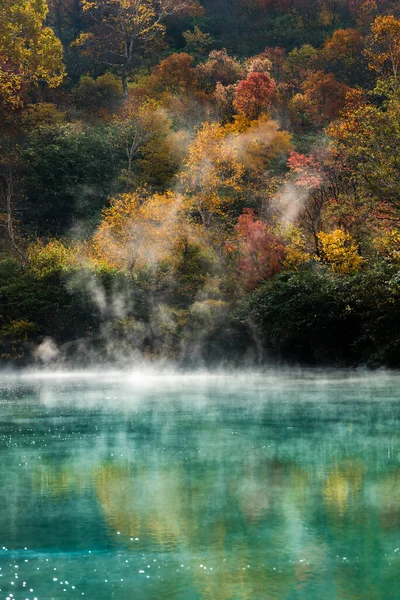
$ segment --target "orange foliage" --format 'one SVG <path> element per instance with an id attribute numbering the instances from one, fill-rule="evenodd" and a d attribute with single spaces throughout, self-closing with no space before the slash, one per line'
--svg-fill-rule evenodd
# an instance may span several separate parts
<path id="1" fill-rule="evenodd" d="M 347 95 L 351 89 L 346 85 L 337 81 L 335 77 L 332 73 L 325 74 L 322 70 L 309 75 L 303 86 L 303 94 L 295 96 L 292 102 L 291 108 L 292 114 L 296 114 L 296 111 L 302 110 L 308 116 L 312 123 L 318 126 L 322 126 L 330 122 L 338 116 L 345 105 Z"/>
<path id="2" fill-rule="evenodd" d="M 163 92 L 166 91 L 172 94 L 183 94 L 191 92 L 197 87 L 197 76 L 196 71 L 192 66 L 193 59 L 188 53 L 176 53 L 161 61 L 158 65 L 153 68 L 152 75 L 149 83 L 155 90 Z"/>
<path id="3" fill-rule="evenodd" d="M 331 37 L 326 40 L 324 45 L 323 52 L 326 59 L 331 62 L 336 63 L 342 63 L 347 66 L 352 65 L 360 60 L 360 56 L 363 44 L 363 39 L 361 33 L 356 29 L 337 29 Z"/>
<path id="4" fill-rule="evenodd" d="M 371 34 L 368 38 L 365 54 L 369 61 L 370 68 L 382 76 L 391 76 L 398 82 L 400 67 L 400 20 L 396 19 L 393 15 L 377 16 L 371 28 Z"/>
<path id="5" fill-rule="evenodd" d="M 359 28 L 363 30 L 367 30 L 373 21 L 376 16 L 378 12 L 378 8 L 376 0 L 350 0 L 349 6 L 355 20 Z"/>

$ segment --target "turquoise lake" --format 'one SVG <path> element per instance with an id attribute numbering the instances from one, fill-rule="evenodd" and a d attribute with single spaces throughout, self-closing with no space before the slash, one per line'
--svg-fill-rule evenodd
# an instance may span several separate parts
<path id="1" fill-rule="evenodd" d="M 400 375 L 387 373 L 302 371 L 230 374 L 155 374 L 145 370 L 133 373 L 31 374 L 0 376 L 0 600 L 57 600 L 65 598 L 144 600 L 400 600 Z"/>

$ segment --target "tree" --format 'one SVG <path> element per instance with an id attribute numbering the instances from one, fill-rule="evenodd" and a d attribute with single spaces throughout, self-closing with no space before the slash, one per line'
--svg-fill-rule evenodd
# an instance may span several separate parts
<path id="1" fill-rule="evenodd" d="M 291 136 L 288 132 L 281 129 L 277 121 L 264 114 L 257 119 L 251 121 L 241 115 L 235 117 L 233 123 L 226 125 L 226 129 L 231 135 L 229 142 L 237 151 L 238 157 L 246 170 L 246 184 L 255 184 L 255 179 L 261 176 L 264 181 L 261 185 L 265 194 L 265 177 L 277 171 L 285 165 L 287 157 L 292 149 Z"/>
<path id="2" fill-rule="evenodd" d="M 327 195 L 324 187 L 325 179 L 321 163 L 313 156 L 306 156 L 293 151 L 288 158 L 288 165 L 291 171 L 289 178 L 294 184 L 294 192 L 290 185 L 288 195 L 290 205 L 286 207 L 285 188 L 283 190 L 283 196 L 282 200 L 284 209 L 289 215 L 292 220 L 294 217 L 299 219 L 307 234 L 311 236 L 314 244 L 316 254 L 319 255 L 319 246 L 318 235 L 322 227 L 323 210 L 327 200 Z M 293 202 L 293 197 L 295 206 L 290 206 Z"/>
<path id="3" fill-rule="evenodd" d="M 104 210 L 102 222 L 93 238 L 92 243 L 96 259 L 109 266 L 131 272 L 164 261 L 169 258 L 175 245 L 181 236 L 185 234 L 185 227 L 181 218 L 182 207 L 179 199 L 171 192 L 160 194 L 150 195 L 143 191 L 139 191 L 134 193 L 126 194 L 112 199 L 110 207 Z"/>
<path id="4" fill-rule="evenodd" d="M 48 0 L 49 10 L 49 18 L 50 24 L 56 33 L 57 37 L 65 44 L 76 38 L 79 34 L 82 28 L 83 14 L 81 0 Z"/>
<path id="5" fill-rule="evenodd" d="M 232 121 L 235 111 L 233 104 L 235 97 L 237 85 L 233 84 L 224 86 L 221 82 L 218 82 L 213 95 L 218 109 L 219 117 L 222 123 Z"/>
<path id="6" fill-rule="evenodd" d="M 293 182 L 295 186 L 294 198 L 298 198 L 297 207 L 297 213 L 299 220 L 306 232 L 312 236 L 317 256 L 320 248 L 318 234 L 325 224 L 342 229 L 347 233 L 351 233 L 359 242 L 364 241 L 364 246 L 369 238 L 373 219 L 370 211 L 360 197 L 360 193 L 348 164 L 346 156 L 339 152 L 334 145 L 326 140 L 325 145 L 312 150 L 308 156 L 293 151 L 289 157 L 288 164 L 291 172 L 288 178 L 290 193 Z"/>
<path id="7" fill-rule="evenodd" d="M 161 61 L 158 65 L 153 68 L 149 83 L 150 87 L 159 93 L 165 92 L 177 95 L 187 95 L 193 93 L 197 86 L 197 75 L 196 70 L 192 67 L 193 59 L 188 53 L 174 53 L 167 58 Z"/>
<path id="8" fill-rule="evenodd" d="M 213 39 L 209 33 L 204 33 L 198 28 L 200 27 L 195 26 L 193 31 L 188 30 L 183 33 L 183 36 L 186 42 L 184 50 L 188 53 L 192 55 L 196 58 L 201 58 L 212 48 L 213 44 Z"/>
<path id="9" fill-rule="evenodd" d="M 176 139 L 171 127 L 171 122 L 159 108 L 155 101 L 149 100 L 143 103 L 137 103 L 134 98 L 129 98 L 115 120 L 112 127 L 116 145 L 126 156 L 125 167 L 121 174 L 126 190 L 130 190 L 142 184 L 153 184 L 157 189 L 164 188 L 166 184 L 170 182 L 180 166 L 181 152 L 175 143 Z"/>
<path id="10" fill-rule="evenodd" d="M 235 229 L 238 241 L 239 263 L 239 269 L 240 277 L 244 284 L 245 288 L 249 290 L 253 289 L 262 281 L 267 279 L 281 270 L 285 251 L 283 239 L 280 236 L 276 235 L 266 222 L 255 218 L 253 209 L 245 209 L 244 213 L 239 218 Z"/>
<path id="11" fill-rule="evenodd" d="M 273 47 L 268 47 L 264 50 L 263 55 L 270 60 L 272 66 L 270 74 L 274 79 L 275 81 L 279 81 L 283 78 L 287 71 L 286 58 L 286 52 L 284 48 L 277 46 Z"/>
<path id="12" fill-rule="evenodd" d="M 69 124 L 38 127 L 32 132 L 21 150 L 21 155 L 26 185 L 26 197 L 25 208 L 21 217 L 27 231 L 36 235 L 58 235 L 66 233 L 74 224 L 76 219 L 80 222 L 80 226 L 88 226 L 89 230 L 98 219 L 109 195 L 115 191 L 116 180 L 123 166 L 123 153 L 116 145 L 112 128 L 103 125 L 93 126 L 84 126 L 78 122 Z"/>
<path id="13" fill-rule="evenodd" d="M 189 210 L 193 211 L 200 220 L 206 230 L 211 230 L 217 222 L 226 219 L 227 215 L 226 209 L 232 202 L 233 198 L 241 189 L 242 178 L 244 173 L 244 167 L 238 157 L 238 149 L 234 147 L 233 140 L 228 136 L 229 131 L 220 125 L 207 123 L 199 131 L 189 150 L 188 156 L 185 162 L 185 171 L 182 177 L 182 182 L 186 189 L 187 203 Z M 223 240 L 218 239 L 219 245 L 223 244 Z"/>
<path id="14" fill-rule="evenodd" d="M 162 38 L 165 32 L 165 20 L 173 15 L 195 10 L 199 8 L 197 0 L 82 0 L 83 8 L 93 18 L 93 31 L 81 35 L 78 43 L 92 46 L 104 64 L 118 72 L 121 76 L 124 94 L 127 98 L 128 92 L 128 78 L 134 69 L 139 67 L 143 58 L 143 53 Z"/>
<path id="15" fill-rule="evenodd" d="M 253 73 L 251 72 L 264 73 L 270 75 L 272 67 L 272 63 L 270 59 L 263 53 L 261 54 L 251 57 L 246 61 L 246 69 L 248 74 Z"/>
<path id="16" fill-rule="evenodd" d="M 288 160 L 290 171 L 288 182 L 295 185 L 294 196 L 296 200 L 296 210 L 293 211 L 305 230 L 312 238 L 316 254 L 319 255 L 320 246 L 318 236 L 325 220 L 337 222 L 339 226 L 345 227 L 349 224 L 341 210 L 337 210 L 337 214 L 334 214 L 337 207 L 341 208 L 350 193 L 346 169 L 334 151 L 328 144 L 319 148 L 315 148 L 308 156 L 295 152 L 291 153 Z M 356 220 L 357 215 L 355 202 L 351 205 L 352 217 Z"/>
<path id="17" fill-rule="evenodd" d="M 331 126 L 328 131 L 334 141 L 335 147 L 342 157 L 358 185 L 363 201 L 376 216 L 381 219 L 398 220 L 400 216 L 400 169 L 397 149 L 400 144 L 400 99 L 398 90 L 387 90 L 387 100 L 379 107 L 373 104 L 368 104 L 361 93 L 353 94 L 349 99 L 347 107 L 343 113 L 341 120 Z"/>
<path id="18" fill-rule="evenodd" d="M 378 235 L 374 240 L 374 245 L 380 255 L 383 256 L 398 267 L 400 264 L 400 231 L 398 227 L 395 227 L 388 230 L 385 230 Z"/>
<path id="19" fill-rule="evenodd" d="M 325 70 L 333 70 L 339 78 L 344 78 L 352 82 L 360 80 L 360 74 L 362 76 L 366 69 L 365 60 L 363 60 L 362 51 L 364 42 L 360 32 L 356 29 L 337 29 L 332 36 L 325 41 L 322 53 L 324 58 L 327 63 Z"/>
<path id="20" fill-rule="evenodd" d="M 313 126 L 320 127 L 326 125 L 338 116 L 340 112 L 344 107 L 347 93 L 351 90 L 348 86 L 336 80 L 335 76 L 331 73 L 325 73 L 322 71 L 318 71 L 309 75 L 302 85 L 303 90 L 303 94 L 297 94 L 292 100 L 289 106 L 293 120 L 298 120 L 303 111 Z"/>
<path id="21" fill-rule="evenodd" d="M 369 62 L 370 68 L 383 77 L 390 76 L 398 88 L 400 84 L 400 20 L 396 19 L 393 15 L 387 15 L 383 16 L 378 16 L 375 20 L 371 28 L 371 33 L 367 40 L 365 54 Z"/>
<path id="22" fill-rule="evenodd" d="M 185 164 L 185 170 L 181 179 L 188 209 L 195 220 L 202 225 L 204 236 L 221 259 L 226 240 L 232 233 L 236 222 L 244 207 L 265 206 L 267 194 L 275 192 L 274 181 L 274 174 L 280 164 L 285 164 L 287 155 L 291 149 L 291 138 L 287 132 L 281 131 L 277 122 L 265 116 L 251 122 L 243 116 L 237 116 L 232 123 L 224 125 L 207 123 L 200 128 L 190 148 Z"/>
<path id="23" fill-rule="evenodd" d="M 65 73 L 62 60 L 63 54 L 61 44 L 50 28 L 45 26 L 45 22 L 48 11 L 46 0 L 4 0 L 0 5 L 0 101 L 4 107 L 14 109 L 22 106 L 24 102 L 24 97 L 30 85 L 36 85 L 43 80 L 51 87 L 57 87 L 62 81 Z"/>
<path id="24" fill-rule="evenodd" d="M 256 119 L 260 116 L 261 112 L 265 111 L 271 106 L 273 95 L 275 91 L 275 82 L 266 73 L 252 72 L 248 75 L 247 80 L 242 80 L 238 85 L 235 96 L 234 107 L 238 112 L 243 114 L 250 119 Z"/>
<path id="25" fill-rule="evenodd" d="M 62 241 L 53 238 L 45 243 L 39 239 L 29 245 L 27 249 L 27 256 L 29 260 L 29 266 L 30 272 L 40 277 L 45 277 L 57 272 L 65 271 L 82 268 L 86 261 L 87 264 L 86 247 L 78 244 L 73 244 L 69 247 Z"/>
<path id="26" fill-rule="evenodd" d="M 349 274 L 358 270 L 362 264 L 364 259 L 360 256 L 357 245 L 350 234 L 346 233 L 339 229 L 328 233 L 319 232 L 318 237 L 321 247 L 320 253 L 322 261 L 328 264 L 332 271 L 343 274 Z"/>
<path id="27" fill-rule="evenodd" d="M 337 29 L 330 38 L 326 39 L 324 44 L 323 51 L 325 58 L 331 62 L 335 62 L 339 61 L 345 64 L 350 62 L 352 65 L 357 59 L 359 60 L 363 42 L 361 34 L 357 29 Z"/>
<path id="28" fill-rule="evenodd" d="M 95 113 L 96 115 L 109 113 L 116 109 L 122 102 L 122 90 L 120 82 L 112 73 L 107 73 L 94 79 L 88 75 L 81 77 L 79 83 L 74 89 L 75 102 L 79 108 L 85 111 L 87 115 Z"/>
<path id="29" fill-rule="evenodd" d="M 214 50 L 210 53 L 207 61 L 198 65 L 197 68 L 200 83 L 204 86 L 206 90 L 210 92 L 214 91 L 217 84 L 220 83 L 225 86 L 237 83 L 241 79 L 245 76 L 245 71 L 240 61 L 235 58 L 230 56 L 225 49 L 221 50 Z"/>
<path id="30" fill-rule="evenodd" d="M 318 64 L 319 56 L 318 51 L 309 44 L 303 44 L 300 48 L 296 48 L 289 53 L 286 60 L 286 66 L 290 80 L 295 79 L 297 84 L 301 83 L 310 73 L 316 70 Z"/>
<path id="31" fill-rule="evenodd" d="M 364 32 L 368 31 L 372 22 L 373 22 L 378 13 L 378 9 L 377 0 L 350 0 L 349 5 L 352 15 L 356 23 L 358 28 Z"/>
<path id="32" fill-rule="evenodd" d="M 5 243 L 2 249 L 10 252 L 19 259 L 26 263 L 26 257 L 22 247 L 20 236 L 18 235 L 17 220 L 17 216 L 23 194 L 20 176 L 20 162 L 18 154 L 15 149 L 9 144 L 2 144 L 0 158 L 0 229 L 3 233 L 2 237 Z"/>
<path id="33" fill-rule="evenodd" d="M 293 151 L 290 155 L 288 161 L 288 165 L 292 172 L 292 173 L 296 174 L 296 184 L 309 190 L 320 187 L 323 183 L 324 179 L 321 169 L 321 165 L 314 156 L 306 156 Z"/>
<path id="34" fill-rule="evenodd" d="M 60 125 L 64 125 L 66 122 L 66 114 L 57 108 L 56 104 L 44 102 L 38 102 L 34 104 L 28 104 L 21 115 L 18 115 L 18 121 L 22 130 L 26 133 L 31 132 L 40 127 L 50 127 Z"/>

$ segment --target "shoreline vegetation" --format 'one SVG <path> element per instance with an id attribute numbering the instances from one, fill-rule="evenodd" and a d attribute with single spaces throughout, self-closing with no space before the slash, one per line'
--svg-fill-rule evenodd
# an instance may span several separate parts
<path id="1" fill-rule="evenodd" d="M 400 367 L 400 10 L 393 0 L 296 0 L 95 0 L 4 0 L 0 9 L 0 367 L 112 364 L 126 366 L 137 360 L 162 361 L 189 369 L 197 366 L 285 364 L 342 367 Z"/>

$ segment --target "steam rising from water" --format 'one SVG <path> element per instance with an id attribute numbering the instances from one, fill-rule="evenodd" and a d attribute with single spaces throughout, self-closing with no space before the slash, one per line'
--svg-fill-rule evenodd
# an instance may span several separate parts
<path id="1" fill-rule="evenodd" d="M 263 372 L 255 370 L 229 371 L 220 370 L 212 372 L 203 370 L 184 372 L 165 365 L 158 368 L 144 364 L 133 369 L 122 370 L 29 370 L 18 372 L 0 373 L 0 404 L 8 405 L 7 398 L 13 398 L 10 408 L 13 412 L 17 409 L 13 404 L 32 394 L 37 404 L 63 411 L 63 407 L 78 408 L 85 411 L 117 412 L 122 414 L 139 411 L 145 411 L 147 406 L 161 419 L 164 412 L 178 407 L 181 412 L 200 411 L 201 417 L 218 419 L 215 411 L 225 414 L 233 414 L 239 406 L 257 415 L 262 413 L 269 405 L 272 411 L 279 405 L 285 413 L 286 401 L 294 407 L 299 400 L 299 407 L 305 399 L 319 410 L 323 410 L 322 405 L 330 406 L 333 398 L 338 405 L 354 400 L 372 402 L 395 398 L 400 384 L 400 372 L 375 372 L 304 369 L 269 369 Z"/>
<path id="2" fill-rule="evenodd" d="M 139 387 L 147 388 L 168 385 L 177 388 L 220 385 L 236 390 L 240 388 L 247 389 L 257 387 L 261 389 L 284 388 L 295 387 L 302 384 L 313 385 L 320 387 L 334 385 L 344 382 L 356 385 L 360 384 L 374 386 L 386 385 L 388 381 L 400 382 L 400 371 L 389 371 L 383 369 L 379 371 L 367 371 L 363 369 L 345 369 L 289 368 L 247 369 L 238 370 L 232 369 L 208 370 L 204 369 L 192 370 L 181 369 L 165 364 L 142 363 L 138 366 L 125 370 L 109 368 L 87 369 L 78 370 L 70 369 L 27 369 L 20 371 L 0 370 L 0 385 L 8 383 L 30 381 L 51 381 L 63 383 L 74 382 L 108 384 L 117 384 L 134 388 Z"/>
<path id="3" fill-rule="evenodd" d="M 177 361 L 197 363 L 200 357 L 204 357 L 205 335 L 212 330 L 217 304 L 229 306 L 215 282 L 218 278 L 219 260 L 215 257 L 215 266 L 207 274 L 187 312 L 187 323 L 181 331 L 173 306 L 168 305 L 169 299 L 155 298 L 152 290 L 148 292 L 148 321 L 132 318 L 132 309 L 137 293 L 132 286 L 113 283 L 111 290 L 106 290 L 97 276 L 88 269 L 72 273 L 67 276 L 65 284 L 69 292 L 86 295 L 90 297 L 99 314 L 99 325 L 95 340 L 89 336 L 71 341 L 59 347 L 53 339 L 47 337 L 36 350 L 35 357 L 39 365 L 62 367 L 72 360 L 79 364 L 91 365 L 112 363 L 121 367 L 136 364 L 146 358 L 143 341 L 150 340 L 148 346 L 155 356 L 169 356 L 175 351 Z M 132 227 L 132 235 L 124 242 L 119 239 L 107 238 L 107 247 L 115 249 L 116 255 L 129 256 L 136 254 L 145 256 L 148 264 L 155 268 L 173 247 L 176 238 L 172 235 L 150 236 L 138 223 L 130 224 L 128 219 L 127 228 Z M 277 121 L 264 121 L 245 132 L 228 136 L 220 149 L 228 155 L 233 152 L 243 164 L 248 166 L 254 159 L 250 148 L 254 142 L 261 142 L 266 146 L 271 144 L 279 130 Z M 287 180 L 270 202 L 272 213 L 284 226 L 295 222 L 303 210 L 309 196 L 309 191 L 296 185 L 294 181 Z M 160 217 L 160 229 L 167 224 L 170 229 L 182 231 L 187 239 L 205 248 L 209 242 L 198 227 L 183 231 L 179 218 L 184 190 L 184 166 L 182 165 L 173 194 L 174 199 L 169 210 Z M 255 331 L 249 329 L 249 347 L 243 353 L 250 364 L 260 364 L 262 356 L 262 350 Z M 212 303 L 215 312 L 203 310 L 201 327 L 191 327 L 193 320 L 193 310 L 197 305 L 209 308 L 208 301 Z M 198 171 L 205 180 L 212 166 L 210 157 L 205 154 Z M 170 348 L 168 338 L 179 337 L 179 347 Z M 189 132 L 184 132 L 182 155 L 188 143 Z M 115 329 L 126 332 L 119 336 Z"/>

